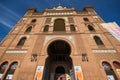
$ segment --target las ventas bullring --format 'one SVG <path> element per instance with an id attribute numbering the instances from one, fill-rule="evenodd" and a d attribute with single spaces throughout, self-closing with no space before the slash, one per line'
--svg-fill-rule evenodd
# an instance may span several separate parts
<path id="1" fill-rule="evenodd" d="M 117 27 L 114 29 L 118 29 L 117 25 L 115 22 L 111 23 L 105 23 L 103 19 L 99 16 L 92 6 L 85 6 L 82 10 L 78 11 L 73 8 L 69 8 L 59 5 L 53 8 L 47 8 L 43 11 L 45 12 L 40 12 L 35 8 L 29 8 L 20 20 L 16 24 L 1 42 L 0 45 L 0 80 L 120 80 L 120 36 L 117 36 L 110 31 L 111 30 L 115 28 L 112 27 Z M 109 28 L 105 26 L 110 25 Z"/>

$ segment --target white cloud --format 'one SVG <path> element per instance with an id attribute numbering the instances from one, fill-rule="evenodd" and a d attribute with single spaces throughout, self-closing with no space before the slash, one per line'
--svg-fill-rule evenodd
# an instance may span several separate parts
<path id="1" fill-rule="evenodd" d="M 17 20 L 21 17 L 19 15 L 10 9 L 1 4 L 0 5 L 0 14 L 1 12 L 0 19 L 0 23 L 8 27 L 12 28 L 14 24 L 15 26 L 15 22 L 17 22 Z"/>
<path id="2" fill-rule="evenodd" d="M 0 23 L 10 28 L 13 28 L 11 27 L 13 26 L 8 23 L 4 21 L 0 21 Z"/>
<path id="3" fill-rule="evenodd" d="M 16 17 L 17 18 L 21 17 L 20 16 L 10 9 L 6 7 L 1 4 L 0 3 L 0 8 L 4 10 L 5 12 L 3 13 L 7 13 L 9 15 L 13 15 L 14 17 L 15 18 Z"/>

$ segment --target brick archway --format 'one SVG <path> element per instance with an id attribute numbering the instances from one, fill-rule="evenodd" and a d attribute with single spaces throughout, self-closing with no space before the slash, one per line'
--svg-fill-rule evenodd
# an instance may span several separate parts
<path id="1" fill-rule="evenodd" d="M 71 52 L 71 47 L 66 41 L 62 40 L 56 40 L 52 42 L 48 45 L 47 51 L 48 55 L 47 59 L 46 57 L 45 68 L 44 72 L 45 76 L 45 79 L 43 80 L 66 80 L 66 74 L 69 75 L 70 75 L 70 71 L 73 70 L 73 65 L 72 60 L 70 56 Z M 71 77 L 74 77 L 74 73 L 73 76 Z"/>

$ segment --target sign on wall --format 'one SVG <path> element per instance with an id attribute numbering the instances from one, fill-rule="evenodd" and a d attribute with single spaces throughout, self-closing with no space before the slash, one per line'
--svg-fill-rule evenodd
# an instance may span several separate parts
<path id="1" fill-rule="evenodd" d="M 83 80 L 83 75 L 82 70 L 80 66 L 74 66 L 75 74 L 75 79 L 78 80 Z"/>
<path id="2" fill-rule="evenodd" d="M 37 66 L 37 67 L 34 80 L 42 80 L 43 70 L 44 70 L 44 66 Z"/>
<path id="3" fill-rule="evenodd" d="M 8 74 L 5 80 L 12 80 L 13 75 L 12 74 Z"/>
<path id="4" fill-rule="evenodd" d="M 1 72 L 0 75 L 0 79 L 1 79 L 3 74 Z"/>
<path id="5" fill-rule="evenodd" d="M 112 22 L 110 23 L 103 23 L 101 24 L 103 28 L 107 29 L 119 42 L 120 40 L 120 27 L 116 24 L 118 23 Z"/>
<path id="6" fill-rule="evenodd" d="M 70 77 L 71 79 L 69 80 L 74 80 L 74 70 L 72 68 L 70 71 Z M 67 78 L 67 80 L 68 80 L 68 79 Z"/>
<path id="7" fill-rule="evenodd" d="M 107 75 L 108 80 L 115 80 L 113 75 Z"/>
<path id="8" fill-rule="evenodd" d="M 119 77 L 120 77 L 120 69 L 116 69 L 116 71 Z"/>

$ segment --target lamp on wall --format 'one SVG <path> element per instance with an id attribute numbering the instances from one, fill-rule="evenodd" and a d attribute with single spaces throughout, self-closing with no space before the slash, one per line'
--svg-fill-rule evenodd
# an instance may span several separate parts
<path id="1" fill-rule="evenodd" d="M 31 55 L 31 62 L 35 61 L 36 63 L 37 59 L 37 56 L 39 56 L 35 53 Z"/>
<path id="2" fill-rule="evenodd" d="M 88 57 L 86 53 L 82 53 L 82 61 L 87 61 L 88 63 Z"/>

